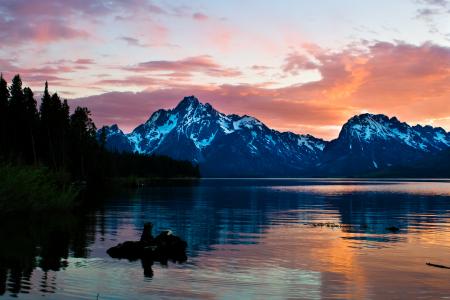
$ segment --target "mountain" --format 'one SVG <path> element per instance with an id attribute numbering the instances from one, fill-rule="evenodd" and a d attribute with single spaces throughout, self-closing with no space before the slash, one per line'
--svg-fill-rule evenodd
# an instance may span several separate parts
<path id="1" fill-rule="evenodd" d="M 363 114 L 354 116 L 344 124 L 337 139 L 327 142 L 309 135 L 303 135 L 273 130 L 251 116 L 226 115 L 217 111 L 209 103 L 203 104 L 193 96 L 186 97 L 173 109 L 156 111 L 145 123 L 140 125 L 130 133 L 125 134 L 115 125 L 103 127 L 106 138 L 106 145 L 109 149 L 125 152 L 166 155 L 179 160 L 188 160 L 199 165 L 203 177 L 288 177 L 321 176 L 325 177 L 376 176 L 375 174 L 395 174 L 408 176 L 407 172 L 416 164 L 421 163 L 424 169 L 434 168 L 439 162 L 440 153 L 450 150 L 450 134 L 440 127 L 422 126 L 412 126 L 381 114 Z"/>
<path id="2" fill-rule="evenodd" d="M 101 130 L 103 130 L 105 135 L 107 148 L 119 152 L 134 152 L 134 147 L 127 136 L 119 128 L 117 124 L 110 126 L 104 126 L 102 129 L 98 131 L 98 138 L 101 139 Z"/>
<path id="3" fill-rule="evenodd" d="M 166 155 L 179 160 L 188 160 L 199 164 L 203 176 L 236 177 L 300 176 L 306 176 L 318 161 L 326 142 L 310 135 L 300 135 L 289 132 L 280 132 L 271 129 L 258 120 L 250 116 L 226 115 L 217 111 L 208 103 L 202 104 L 195 96 L 186 97 L 173 109 L 156 111 L 144 124 L 140 125 L 129 134 L 125 134 L 115 125 L 104 128 L 106 136 L 106 146 L 110 149 L 120 151 L 135 151 L 141 153 Z"/>
<path id="4" fill-rule="evenodd" d="M 395 117 L 390 118 L 384 115 L 362 114 L 353 117 L 343 126 L 338 138 L 328 143 L 323 152 L 316 170 L 322 175 L 331 176 L 359 176 L 395 167 L 412 166 L 417 163 L 450 148 L 450 133 L 439 127 L 435 128 L 430 126 L 411 126 L 406 123 L 401 122 Z"/>
<path id="5" fill-rule="evenodd" d="M 413 164 L 409 165 L 398 165 L 390 167 L 384 169 L 376 170 L 367 174 L 368 177 L 376 177 L 397 178 L 401 177 L 418 178 L 450 178 L 450 148 L 442 151 L 435 154 L 431 154 L 424 159 L 418 161 Z"/>

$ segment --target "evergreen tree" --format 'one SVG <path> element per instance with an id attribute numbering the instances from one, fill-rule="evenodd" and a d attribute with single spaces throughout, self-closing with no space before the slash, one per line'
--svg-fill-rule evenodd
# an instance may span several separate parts
<path id="1" fill-rule="evenodd" d="M 28 133 L 29 139 L 29 144 L 32 152 L 28 151 L 27 155 L 27 159 L 33 161 L 36 165 L 37 161 L 37 149 L 36 140 L 39 121 L 39 116 L 37 110 L 37 104 L 32 91 L 29 87 L 23 89 L 25 105 L 24 120 L 24 125 Z"/>
<path id="2" fill-rule="evenodd" d="M 100 146 L 103 151 L 105 148 L 107 135 L 106 134 L 106 128 L 107 127 L 103 126 L 100 131 L 100 137 L 99 142 L 100 140 Z"/>
<path id="3" fill-rule="evenodd" d="M 87 171 L 87 166 L 92 167 L 93 160 L 88 160 L 95 155 L 97 143 L 96 140 L 96 129 L 95 125 L 90 117 L 90 111 L 84 107 L 77 107 L 70 118 L 71 142 L 72 157 L 74 174 L 79 178 L 86 179 Z"/>
<path id="4" fill-rule="evenodd" d="M 64 169 L 64 153 L 63 140 L 64 134 L 66 130 L 65 128 L 63 113 L 64 115 L 62 102 L 58 94 L 54 93 L 51 97 L 51 118 L 50 129 L 52 142 L 54 153 L 53 153 L 56 164 L 56 168 L 60 169 Z"/>
<path id="5" fill-rule="evenodd" d="M 62 160 L 62 164 L 66 169 L 67 165 L 67 156 L 68 148 L 67 135 L 69 134 L 70 126 L 70 108 L 67 102 L 67 100 L 64 100 L 61 107 L 60 116 L 60 126 L 61 142 Z"/>
<path id="6" fill-rule="evenodd" d="M 38 162 L 53 169 L 69 172 L 71 180 L 84 180 L 92 186 L 100 186 L 105 183 L 106 178 L 116 176 L 166 177 L 181 176 L 198 176 L 198 168 L 187 162 L 178 162 L 167 157 L 142 155 L 135 153 L 112 153 L 106 150 L 106 129 L 102 129 L 97 136 L 96 128 L 90 116 L 90 112 L 87 108 L 77 107 L 71 116 L 67 100 L 62 101 L 56 92 L 51 95 L 48 90 L 48 83 L 46 82 L 41 104 L 38 114 L 33 92 L 30 88 L 22 88 L 22 82 L 19 74 L 14 77 L 9 88 L 2 75 L 0 75 L 0 123 L 1 127 L 0 136 L 0 159 L 7 159 L 8 163 L 29 164 Z"/>
<path id="7" fill-rule="evenodd" d="M 3 73 L 0 76 L 0 156 L 6 155 L 8 151 L 8 133 L 9 121 L 8 123 L 9 115 L 8 111 L 9 101 L 9 96 L 10 96 L 8 88 L 7 83 L 3 77 Z"/>
<path id="8" fill-rule="evenodd" d="M 61 164 L 62 159 L 58 159 L 62 156 L 62 150 L 59 145 L 62 140 L 61 126 L 62 104 L 60 99 L 56 92 L 51 97 L 48 90 L 48 84 L 46 81 L 40 108 L 41 128 L 41 136 L 43 152 L 47 154 L 44 158 L 53 168 L 57 169 Z"/>
<path id="9" fill-rule="evenodd" d="M 25 147 L 24 135 L 26 126 L 24 124 L 26 116 L 25 112 L 26 110 L 25 98 L 22 87 L 22 81 L 19 75 L 15 75 L 12 81 L 10 88 L 9 114 L 10 120 L 10 146 L 11 144 L 10 153 L 11 156 L 16 156 L 17 159 L 22 160 L 24 155 Z"/>

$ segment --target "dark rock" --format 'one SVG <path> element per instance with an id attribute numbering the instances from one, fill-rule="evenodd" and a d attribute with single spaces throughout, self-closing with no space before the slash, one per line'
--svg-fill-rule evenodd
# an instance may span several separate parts
<path id="1" fill-rule="evenodd" d="M 393 226 L 389 227 L 387 227 L 386 230 L 391 231 L 389 232 L 396 233 L 400 231 L 401 230 L 397 227 Z"/>
<path id="2" fill-rule="evenodd" d="M 152 234 L 153 223 L 145 223 L 143 232 L 139 241 L 126 241 L 108 249 L 107 252 L 111 257 L 120 259 L 124 258 L 131 261 L 141 259 L 145 277 L 146 276 L 151 277 L 153 273 L 151 267 L 154 261 L 157 261 L 163 264 L 167 264 L 168 259 L 177 262 L 185 262 L 187 259 L 186 253 L 187 243 L 177 236 L 173 235 L 171 231 L 162 231 L 155 239 Z"/>
<path id="3" fill-rule="evenodd" d="M 153 224 L 149 222 L 148 222 L 144 224 L 144 229 L 141 236 L 140 241 L 146 243 L 152 243 L 154 238 L 153 238 L 152 234 Z"/>
<path id="4" fill-rule="evenodd" d="M 126 241 L 126 242 L 118 244 L 117 246 L 112 247 L 107 250 L 107 252 L 111 257 L 116 258 L 126 258 L 131 260 L 135 260 L 140 258 L 143 255 L 144 251 L 144 243 L 140 241 Z"/>

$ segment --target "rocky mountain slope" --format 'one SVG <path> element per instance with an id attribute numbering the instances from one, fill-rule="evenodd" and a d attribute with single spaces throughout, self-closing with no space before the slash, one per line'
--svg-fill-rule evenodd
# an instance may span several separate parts
<path id="1" fill-rule="evenodd" d="M 352 117 L 343 127 L 337 139 L 327 142 L 309 135 L 301 135 L 290 132 L 280 132 L 269 128 L 258 120 L 250 116 L 226 115 L 217 111 L 209 103 L 203 104 L 193 96 L 186 97 L 173 109 L 156 111 L 145 123 L 138 126 L 131 133 L 125 134 L 115 125 L 103 127 L 104 132 L 107 147 L 112 150 L 165 155 L 181 160 L 188 160 L 200 165 L 201 175 L 209 177 L 264 177 L 327 176 L 360 176 L 394 166 L 410 166 L 417 162 L 450 148 L 450 134 L 443 129 L 419 125 L 413 126 L 400 122 L 396 117 L 390 118 L 384 115 L 363 114 Z"/>
<path id="2" fill-rule="evenodd" d="M 450 134 L 443 129 L 429 126 L 411 126 L 406 123 L 401 122 L 395 117 L 390 118 L 384 115 L 362 114 L 353 117 L 343 126 L 338 138 L 328 143 L 323 152 L 318 169 L 320 173 L 329 176 L 349 176 L 364 175 L 365 173 L 394 166 L 407 166 L 440 152 L 450 147 Z"/>
<path id="3" fill-rule="evenodd" d="M 322 140 L 309 135 L 300 135 L 289 132 L 280 132 L 270 129 L 258 120 L 250 116 L 226 115 L 217 111 L 208 103 L 202 105 L 196 97 L 186 97 L 173 109 L 156 111 L 144 124 L 140 125 L 129 134 L 125 134 L 115 125 L 104 128 L 106 135 L 106 144 L 109 149 L 121 151 L 136 151 L 140 153 L 167 155 L 175 159 L 192 161 L 198 163 L 204 176 L 255 176 L 259 177 L 274 176 L 302 176 L 317 163 L 320 155 L 326 143 Z"/>

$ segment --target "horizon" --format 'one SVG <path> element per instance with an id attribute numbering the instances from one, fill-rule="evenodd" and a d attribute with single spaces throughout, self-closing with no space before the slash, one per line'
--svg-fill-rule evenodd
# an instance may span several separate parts
<path id="1" fill-rule="evenodd" d="M 202 1 L 96 1 L 91 3 L 73 0 L 29 2 L 8 0 L 0 3 L 0 35 L 5 42 L 0 50 L 0 70 L 8 81 L 18 72 L 26 84 L 39 93 L 48 79 L 51 90 L 68 99 L 71 106 L 81 105 L 89 108 L 98 127 L 116 123 L 127 132 L 145 121 L 154 110 L 171 108 L 184 96 L 193 94 L 225 114 L 251 115 L 273 129 L 311 135 L 328 140 L 336 137 L 343 123 L 353 116 L 368 112 L 393 116 L 409 124 L 429 125 L 450 131 L 450 2 L 443 0 L 415 0 L 363 2 L 348 0 L 337 2 L 323 0 L 313 4 L 306 1 L 285 1 L 281 3 L 249 1 L 230 1 L 225 4 Z"/>

